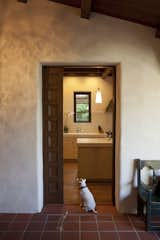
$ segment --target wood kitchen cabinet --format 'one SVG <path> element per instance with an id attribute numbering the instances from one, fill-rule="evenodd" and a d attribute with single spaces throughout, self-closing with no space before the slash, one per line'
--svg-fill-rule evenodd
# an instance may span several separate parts
<path id="1" fill-rule="evenodd" d="M 64 159 L 68 159 L 72 160 L 77 159 L 77 138 L 74 136 L 64 136 L 63 141 L 63 157 Z"/>
<path id="2" fill-rule="evenodd" d="M 85 178 L 89 181 L 104 181 L 111 182 L 112 180 L 112 141 L 111 139 L 95 138 L 80 138 L 77 140 L 78 144 L 78 177 L 81 178 Z"/>
<path id="3" fill-rule="evenodd" d="M 63 136 L 63 156 L 64 160 L 77 160 L 78 158 L 78 152 L 77 139 L 80 138 L 89 138 L 87 137 L 94 138 L 103 138 L 105 135 L 97 133 L 64 133 Z"/>

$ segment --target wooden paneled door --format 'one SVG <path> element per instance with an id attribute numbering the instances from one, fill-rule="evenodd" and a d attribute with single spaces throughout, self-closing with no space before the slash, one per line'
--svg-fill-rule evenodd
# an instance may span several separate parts
<path id="1" fill-rule="evenodd" d="M 63 203 L 63 67 L 58 67 L 44 66 L 43 69 L 43 166 L 44 172 L 43 170 L 44 192 L 44 204 L 53 203 Z"/>

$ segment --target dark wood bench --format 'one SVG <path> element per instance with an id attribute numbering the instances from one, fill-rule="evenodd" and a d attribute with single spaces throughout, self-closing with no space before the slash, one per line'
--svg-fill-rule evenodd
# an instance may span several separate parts
<path id="1" fill-rule="evenodd" d="M 137 162 L 137 173 L 138 183 L 137 181 L 138 186 L 137 207 L 137 211 L 138 215 L 143 215 L 145 216 L 146 230 L 149 231 L 156 230 L 160 230 L 160 192 L 159 185 L 160 177 L 156 175 L 156 171 L 160 168 L 160 161 L 158 160 L 142 160 L 138 159 Z M 148 185 L 143 182 L 141 172 L 144 167 L 148 168 L 152 174 L 150 178 L 150 182 Z"/>

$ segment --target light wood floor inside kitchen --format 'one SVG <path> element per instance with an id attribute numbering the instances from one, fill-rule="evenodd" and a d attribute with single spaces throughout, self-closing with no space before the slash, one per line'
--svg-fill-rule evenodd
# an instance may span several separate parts
<path id="1" fill-rule="evenodd" d="M 64 165 L 64 203 L 67 204 L 79 204 L 80 202 L 79 191 L 79 187 L 76 180 L 78 171 L 78 164 L 76 163 L 65 162 Z M 97 204 L 112 204 L 112 185 L 109 183 L 86 183 L 93 194 L 95 198 Z"/>

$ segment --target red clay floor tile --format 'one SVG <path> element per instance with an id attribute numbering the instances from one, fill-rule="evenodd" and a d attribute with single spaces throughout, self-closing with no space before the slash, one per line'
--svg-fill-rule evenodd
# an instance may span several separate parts
<path id="1" fill-rule="evenodd" d="M 85 222 L 95 222 L 96 218 L 95 219 L 95 215 L 91 215 L 93 214 L 89 215 L 81 215 L 80 220 L 80 221 Z"/>
<path id="2" fill-rule="evenodd" d="M 37 221 L 45 221 L 47 219 L 47 215 L 45 214 L 34 214 L 31 219 L 32 222 Z"/>
<path id="3" fill-rule="evenodd" d="M 47 222 L 45 226 L 44 231 L 58 231 L 58 226 L 57 222 Z"/>
<path id="4" fill-rule="evenodd" d="M 63 224 L 63 230 L 66 231 L 79 231 L 79 223 L 75 222 L 76 223 L 66 222 Z"/>
<path id="5" fill-rule="evenodd" d="M 100 234 L 101 240 L 119 240 L 118 234 L 115 232 L 100 232 Z M 124 239 L 127 240 L 129 239 Z"/>
<path id="6" fill-rule="evenodd" d="M 44 222 L 40 221 L 42 222 L 31 222 L 28 226 L 26 231 L 42 231 L 44 226 Z"/>
<path id="7" fill-rule="evenodd" d="M 50 221 L 56 221 L 56 222 L 60 221 L 61 218 L 62 220 L 63 215 L 62 214 L 60 215 L 53 214 L 49 214 L 47 220 Z"/>
<path id="8" fill-rule="evenodd" d="M 5 233 L 6 232 L 0 232 L 0 240 L 2 240 Z"/>
<path id="9" fill-rule="evenodd" d="M 102 215 L 97 215 L 97 221 L 112 221 L 112 215 L 106 215 L 102 214 L 104 215 L 100 214 Z"/>
<path id="10" fill-rule="evenodd" d="M 8 230 L 11 231 L 24 231 L 26 227 L 26 224 L 28 223 L 24 222 L 14 222 L 10 224 Z"/>
<path id="11" fill-rule="evenodd" d="M 61 240 L 62 239 L 60 234 L 62 233 L 58 232 L 44 232 L 42 235 L 41 240 Z"/>
<path id="12" fill-rule="evenodd" d="M 85 224 L 84 222 L 80 224 L 81 231 L 97 231 L 98 229 L 98 227 L 96 223 L 90 223 L 86 222 Z"/>
<path id="13" fill-rule="evenodd" d="M 62 240 L 79 240 L 79 232 L 63 232 L 62 235 Z"/>
<path id="14" fill-rule="evenodd" d="M 99 214 L 102 214 L 100 213 L 105 214 L 103 213 L 112 214 L 117 214 L 117 211 L 114 206 L 110 205 L 97 205 L 97 209 Z"/>
<path id="15" fill-rule="evenodd" d="M 141 240 L 157 240 L 158 239 L 156 234 L 152 232 L 138 232 L 138 234 Z"/>
<path id="16" fill-rule="evenodd" d="M 115 226 L 113 222 L 98 222 L 98 227 L 99 231 L 115 231 Z"/>
<path id="17" fill-rule="evenodd" d="M 66 219 L 65 217 L 65 222 L 79 222 L 80 217 L 78 216 L 80 215 L 67 215 Z"/>
<path id="18" fill-rule="evenodd" d="M 20 222 L 24 221 L 25 221 L 25 222 L 30 220 L 32 218 L 33 214 L 17 214 L 14 220 L 15 221 L 22 221 Z"/>
<path id="19" fill-rule="evenodd" d="M 0 231 L 7 231 L 9 227 L 10 223 L 8 222 L 0 222 Z"/>
<path id="20" fill-rule="evenodd" d="M 98 232 L 81 232 L 81 240 L 98 240 Z"/>
<path id="21" fill-rule="evenodd" d="M 127 215 L 129 216 L 129 219 L 133 222 L 144 222 L 144 218 L 145 217 L 132 214 Z"/>
<path id="22" fill-rule="evenodd" d="M 3 221 L 3 222 L 6 221 L 8 222 L 14 220 L 14 219 L 16 216 L 16 214 L 1 214 L 0 217 L 0 222 Z"/>
<path id="23" fill-rule="evenodd" d="M 138 231 L 145 231 L 145 223 L 143 222 L 134 222 L 133 225 L 137 232 Z"/>
<path id="24" fill-rule="evenodd" d="M 64 208 L 65 213 L 66 211 L 70 213 L 87 213 L 78 205 L 65 205 Z"/>
<path id="25" fill-rule="evenodd" d="M 6 232 L 4 236 L 3 240 L 21 240 L 23 233 L 21 232 Z"/>
<path id="26" fill-rule="evenodd" d="M 129 222 L 129 220 L 128 215 L 114 215 L 113 218 L 115 222 Z"/>
<path id="27" fill-rule="evenodd" d="M 41 238 L 41 232 L 25 232 L 23 236 L 23 240 L 40 240 Z"/>
<path id="28" fill-rule="evenodd" d="M 146 232 L 145 227 L 144 218 L 133 215 L 119 215 L 112 206 L 98 206 L 98 214 L 91 213 L 87 213 L 81 210 L 79 206 L 71 205 L 62 205 L 49 205 L 43 209 L 42 213 L 34 214 L 0 214 L 0 240 L 69 240 L 128 240 L 156 240 L 160 239 L 160 232 Z"/>
<path id="29" fill-rule="evenodd" d="M 120 240 L 137 240 L 140 238 L 138 238 L 136 233 L 134 232 L 119 232 L 119 234 Z"/>
<path id="30" fill-rule="evenodd" d="M 116 226 L 119 232 L 120 231 L 133 231 L 134 230 L 132 225 L 128 222 L 116 222 Z"/>

